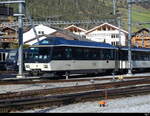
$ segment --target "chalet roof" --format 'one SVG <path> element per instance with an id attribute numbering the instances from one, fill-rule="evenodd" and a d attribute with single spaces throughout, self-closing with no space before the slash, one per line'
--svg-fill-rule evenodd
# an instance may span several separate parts
<path id="1" fill-rule="evenodd" d="M 57 33 L 58 32 L 63 33 L 65 34 L 73 37 L 77 40 L 89 41 L 91 40 L 89 40 L 84 37 L 82 37 L 73 33 L 68 31 L 61 28 L 59 28 L 51 26 L 51 28 L 55 29 Z M 55 33 L 55 32 L 54 31 L 54 33 Z"/>
<path id="2" fill-rule="evenodd" d="M 150 32 L 150 30 L 146 28 L 143 28 L 139 30 L 135 33 L 142 33 L 140 32 L 145 31 Z"/>
<path id="3" fill-rule="evenodd" d="M 104 23 L 91 29 L 86 32 L 86 34 L 88 34 L 104 26 L 109 26 L 117 30 L 118 30 L 120 29 L 118 27 L 108 23 Z M 128 34 L 128 32 L 122 29 L 119 30 L 125 33 Z"/>
<path id="4" fill-rule="evenodd" d="M 88 31 L 84 29 L 76 26 L 75 25 L 71 25 L 63 29 L 68 30 L 80 32 L 84 32 Z"/>
<path id="5" fill-rule="evenodd" d="M 149 33 L 150 33 L 150 29 L 144 28 L 141 29 L 136 32 L 134 32 L 132 36 L 133 36 L 133 37 L 142 32 L 145 31 Z"/>
<path id="6" fill-rule="evenodd" d="M 10 27 L 6 26 L 8 27 L 4 27 L 0 30 L 3 31 L 7 29 L 10 29 L 14 31 L 18 31 L 14 28 Z"/>

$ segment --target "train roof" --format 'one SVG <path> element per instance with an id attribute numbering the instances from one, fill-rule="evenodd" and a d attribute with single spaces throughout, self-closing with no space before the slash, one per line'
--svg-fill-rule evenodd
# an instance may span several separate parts
<path id="1" fill-rule="evenodd" d="M 131 51 L 143 51 L 150 52 L 150 48 L 140 48 L 134 47 L 136 48 L 131 48 Z M 128 47 L 121 47 L 123 48 L 119 48 L 122 50 L 128 50 Z"/>
<path id="2" fill-rule="evenodd" d="M 114 49 L 118 49 L 118 48 L 109 44 L 105 43 L 96 42 L 90 41 L 92 42 L 87 41 L 75 40 L 68 40 L 61 37 L 49 37 L 45 39 L 40 41 L 39 42 L 34 44 L 33 46 L 34 46 L 49 45 L 47 46 L 51 45 L 50 46 L 52 45 L 57 46 L 73 46 L 84 47 L 88 47 L 101 48 Z"/>
<path id="3" fill-rule="evenodd" d="M 9 52 L 15 49 L 0 49 L 0 52 Z"/>

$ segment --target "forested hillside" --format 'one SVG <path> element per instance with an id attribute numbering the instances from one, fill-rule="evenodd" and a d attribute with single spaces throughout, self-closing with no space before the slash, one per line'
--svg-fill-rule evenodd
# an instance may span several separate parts
<path id="1" fill-rule="evenodd" d="M 45 17 L 54 16 L 58 17 L 62 20 L 85 20 L 89 19 L 106 18 L 113 18 L 112 11 L 112 4 L 110 1 L 112 0 L 26 0 L 27 2 L 27 6 L 29 9 L 33 17 L 39 17 L 37 18 L 43 17 L 41 18 Z"/>
<path id="2" fill-rule="evenodd" d="M 115 19 L 118 17 L 113 15 L 113 0 L 26 0 L 27 4 L 27 8 L 28 8 L 31 14 L 35 19 L 40 18 L 52 18 L 52 20 L 63 20 L 67 21 L 78 20 L 91 20 L 106 19 L 110 18 Z M 145 27 L 150 27 L 150 25 L 149 24 L 141 25 L 137 25 L 137 22 L 150 22 L 150 4 L 146 3 L 136 3 L 138 4 L 134 4 L 132 9 L 133 11 L 133 31 L 135 31 L 140 28 Z M 127 6 L 127 0 L 116 0 L 117 2 L 116 7 L 116 11 L 119 11 L 121 15 L 122 24 L 121 26 L 125 29 L 127 30 Z"/>
<path id="3" fill-rule="evenodd" d="M 34 20 L 45 20 L 49 19 L 54 20 L 62 20 L 66 21 L 81 20 L 90 20 L 109 19 L 116 19 L 117 17 L 117 15 L 114 16 L 113 13 L 113 0 L 26 0 L 26 7 Z M 140 25 L 135 24 L 138 22 L 150 22 L 150 3 L 141 3 L 139 4 L 134 4 L 132 8 L 133 12 L 133 30 L 136 30 L 143 27 L 150 27 L 150 24 Z M 127 0 L 116 0 L 117 2 L 116 7 L 116 11 L 119 11 L 121 15 L 121 26 L 125 29 L 127 29 L 127 15 L 128 17 L 127 10 Z M 15 6 L 16 10 L 18 8 L 15 4 L 16 8 Z M 0 1 L 4 1 L 5 0 L 0 0 Z"/>

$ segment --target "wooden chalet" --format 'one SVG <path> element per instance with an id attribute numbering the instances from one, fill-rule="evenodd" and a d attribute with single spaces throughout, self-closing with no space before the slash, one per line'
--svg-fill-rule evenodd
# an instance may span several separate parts
<path id="1" fill-rule="evenodd" d="M 82 36 L 84 36 L 86 31 L 88 31 L 84 29 L 74 25 L 71 25 L 63 29 L 66 30 L 75 34 Z"/>
<path id="2" fill-rule="evenodd" d="M 133 34 L 132 37 L 132 41 L 131 39 L 132 46 L 140 47 L 149 48 L 150 48 L 150 29 L 142 28 L 144 29 L 141 29 Z"/>
<path id="3" fill-rule="evenodd" d="M 4 46 L 9 47 L 10 44 L 13 43 L 17 43 L 17 39 L 18 41 L 17 36 L 18 38 L 17 30 L 13 28 L 7 27 L 3 27 L 1 30 L 2 33 L 0 41 Z"/>
<path id="4" fill-rule="evenodd" d="M 86 38 L 92 40 L 92 41 L 101 42 L 108 43 L 115 46 L 121 45 L 122 46 L 126 46 L 127 44 L 127 42 L 128 32 L 118 27 L 108 23 L 104 23 L 89 30 L 85 33 Z"/>

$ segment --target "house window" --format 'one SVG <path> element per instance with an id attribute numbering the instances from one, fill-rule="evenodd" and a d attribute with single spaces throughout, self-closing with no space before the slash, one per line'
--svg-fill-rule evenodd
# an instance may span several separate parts
<path id="1" fill-rule="evenodd" d="M 115 34 L 113 34 L 112 33 L 111 38 L 115 38 Z"/>
<path id="2" fill-rule="evenodd" d="M 112 33 L 111 38 L 119 38 L 119 34 L 113 34 Z"/>
<path id="3" fill-rule="evenodd" d="M 112 45 L 115 45 L 115 42 L 111 42 Z"/>
<path id="4" fill-rule="evenodd" d="M 40 35 L 43 35 L 44 33 L 44 31 L 38 31 L 39 36 Z"/>
<path id="5" fill-rule="evenodd" d="M 114 46 L 119 46 L 119 42 L 115 41 L 117 42 L 112 42 L 110 43 Z"/>

